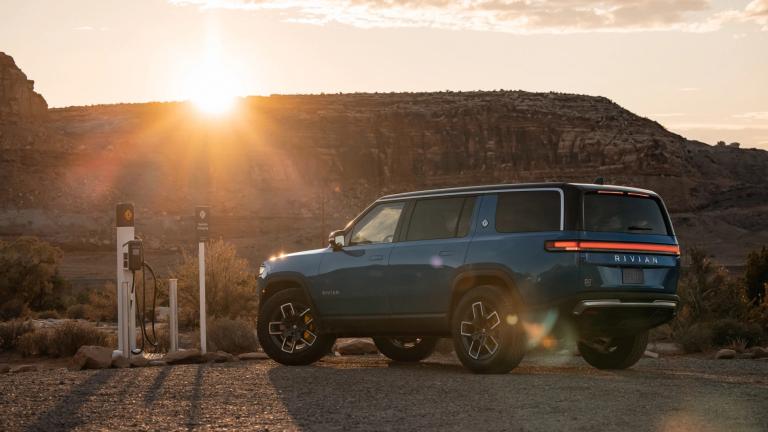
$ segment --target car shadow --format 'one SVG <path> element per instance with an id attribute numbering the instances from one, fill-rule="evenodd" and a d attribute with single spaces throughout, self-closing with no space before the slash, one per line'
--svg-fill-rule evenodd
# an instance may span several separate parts
<path id="1" fill-rule="evenodd" d="M 208 366 L 207 364 L 199 364 L 196 369 L 195 378 L 190 397 L 190 405 L 187 423 L 187 430 L 192 430 L 201 425 L 201 417 L 200 419 L 203 381 L 205 370 Z M 166 368 L 170 370 L 172 368 Z"/>

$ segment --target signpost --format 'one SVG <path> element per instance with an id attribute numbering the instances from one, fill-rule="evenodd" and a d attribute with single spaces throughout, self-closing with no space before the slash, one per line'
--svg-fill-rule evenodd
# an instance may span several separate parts
<path id="1" fill-rule="evenodd" d="M 209 238 L 210 207 L 206 206 L 199 206 L 195 208 L 196 226 L 196 230 L 198 245 L 199 271 L 200 311 L 200 349 L 201 353 L 205 354 L 207 350 L 206 345 L 207 338 L 206 331 L 206 307 L 205 284 L 205 243 Z"/>

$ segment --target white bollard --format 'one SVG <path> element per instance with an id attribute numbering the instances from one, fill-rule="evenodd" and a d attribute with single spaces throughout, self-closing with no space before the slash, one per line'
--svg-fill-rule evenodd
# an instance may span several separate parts
<path id="1" fill-rule="evenodd" d="M 207 352 L 206 343 L 207 339 L 206 326 L 206 307 L 205 284 L 205 242 L 199 242 L 199 248 L 198 252 L 199 256 L 199 281 L 200 301 L 199 305 L 200 313 L 200 350 L 203 355 Z"/>
<path id="2" fill-rule="evenodd" d="M 177 279 L 169 279 L 169 326 L 170 344 L 169 351 L 174 352 L 178 351 L 178 316 L 177 293 Z"/>

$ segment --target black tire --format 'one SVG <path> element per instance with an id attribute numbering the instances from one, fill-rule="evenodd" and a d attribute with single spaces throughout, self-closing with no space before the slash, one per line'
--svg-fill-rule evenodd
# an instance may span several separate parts
<path id="1" fill-rule="evenodd" d="M 637 335 L 619 338 L 614 338 L 607 341 L 602 349 L 597 348 L 595 344 L 591 344 L 584 341 L 579 341 L 578 346 L 579 352 L 586 362 L 598 369 L 626 369 L 636 364 L 643 355 L 647 347 L 649 333 L 646 331 Z"/>
<path id="2" fill-rule="evenodd" d="M 501 289 L 494 286 L 480 286 L 470 290 L 461 299 L 452 314 L 451 327 L 455 351 L 461 362 L 465 367 L 476 373 L 493 374 L 507 373 L 519 364 L 526 352 L 526 338 L 520 317 L 520 304 Z"/>
<path id="3" fill-rule="evenodd" d="M 332 346 L 335 340 L 335 336 L 323 334 L 315 319 L 316 315 L 302 290 L 297 288 L 290 288 L 278 292 L 267 299 L 261 307 L 257 322 L 257 335 L 264 352 L 272 359 L 282 364 L 289 365 L 307 365 L 315 362 L 330 352 Z"/>
<path id="4" fill-rule="evenodd" d="M 374 337 L 373 340 L 379 351 L 387 357 L 394 361 L 403 362 L 418 362 L 430 356 L 434 351 L 438 341 L 438 337 Z"/>

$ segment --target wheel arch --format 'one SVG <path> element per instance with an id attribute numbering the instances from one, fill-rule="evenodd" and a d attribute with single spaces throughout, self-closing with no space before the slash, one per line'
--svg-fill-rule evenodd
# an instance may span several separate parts
<path id="1" fill-rule="evenodd" d="M 503 290 L 518 304 L 522 306 L 525 304 L 523 300 L 512 275 L 506 270 L 494 266 L 483 268 L 470 268 L 462 270 L 454 279 L 451 294 L 451 298 L 448 313 L 448 322 L 451 322 L 454 310 L 458 304 L 462 296 L 473 288 L 480 286 L 487 285 L 497 286 Z"/>
<path id="2" fill-rule="evenodd" d="M 299 273 L 293 272 L 279 272 L 271 275 L 265 280 L 259 294 L 260 298 L 259 304 L 261 305 L 272 296 L 278 292 L 288 289 L 295 288 L 301 289 L 312 307 L 316 312 L 314 313 L 319 314 L 313 298 L 310 293 L 308 282 L 304 276 Z"/>

